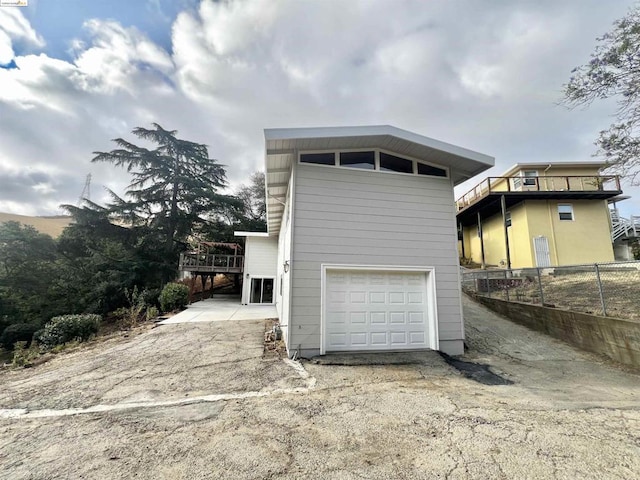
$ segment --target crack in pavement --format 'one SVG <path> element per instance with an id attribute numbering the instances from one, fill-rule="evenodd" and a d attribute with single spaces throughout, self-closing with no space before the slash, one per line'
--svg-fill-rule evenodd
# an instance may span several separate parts
<path id="1" fill-rule="evenodd" d="M 101 404 L 83 408 L 51 409 L 30 410 L 26 408 L 8 409 L 0 409 L 0 419 L 26 419 L 60 417 L 72 416 L 84 414 L 99 413 L 146 408 L 155 408 L 179 406 L 252 398 L 266 397 L 275 395 L 296 394 L 303 394 L 314 390 L 316 385 L 316 379 L 309 374 L 300 363 L 289 359 L 283 359 L 284 363 L 291 367 L 301 379 L 305 381 L 306 387 L 300 387 L 221 394 L 212 394 L 174 400 L 134 402 L 125 402 L 108 405 Z"/>

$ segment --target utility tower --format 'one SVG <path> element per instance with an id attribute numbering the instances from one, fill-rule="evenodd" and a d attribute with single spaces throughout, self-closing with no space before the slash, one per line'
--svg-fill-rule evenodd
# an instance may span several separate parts
<path id="1" fill-rule="evenodd" d="M 80 208 L 84 200 L 90 200 L 90 185 L 92 176 L 91 173 L 87 174 L 83 190 L 78 200 L 77 207 Z"/>

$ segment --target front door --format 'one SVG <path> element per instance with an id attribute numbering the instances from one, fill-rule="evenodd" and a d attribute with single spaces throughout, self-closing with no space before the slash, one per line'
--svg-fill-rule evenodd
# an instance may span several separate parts
<path id="1" fill-rule="evenodd" d="M 273 303 L 274 278 L 251 278 L 250 303 L 253 304 L 271 304 Z"/>

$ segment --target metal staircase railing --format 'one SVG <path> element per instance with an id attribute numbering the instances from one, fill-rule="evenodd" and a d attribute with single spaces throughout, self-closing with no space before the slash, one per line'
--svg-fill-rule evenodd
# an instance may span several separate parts
<path id="1" fill-rule="evenodd" d="M 611 236 L 613 242 L 620 238 L 627 237 L 636 237 L 640 236 L 640 216 L 632 216 L 629 218 L 625 218 L 620 216 L 618 211 L 614 209 L 610 209 L 610 215 L 612 227 Z"/>

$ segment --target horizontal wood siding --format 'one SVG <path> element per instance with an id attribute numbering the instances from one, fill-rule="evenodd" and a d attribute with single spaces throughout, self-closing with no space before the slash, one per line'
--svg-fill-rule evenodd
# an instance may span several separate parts
<path id="1" fill-rule="evenodd" d="M 441 340 L 463 340 L 458 272 L 457 241 L 453 192 L 449 179 L 393 174 L 302 165 L 297 165 L 293 208 L 294 222 L 293 262 L 292 269 L 294 274 L 290 339 L 292 349 L 320 349 L 321 264 L 337 264 L 415 266 L 435 266 L 438 310 L 439 334 Z"/>
<path id="2" fill-rule="evenodd" d="M 264 276 L 269 277 L 275 277 L 277 273 L 276 265 L 278 254 L 277 250 L 278 246 L 278 237 L 247 237 L 246 241 L 248 244 L 245 268 L 245 272 L 254 277 Z"/>

